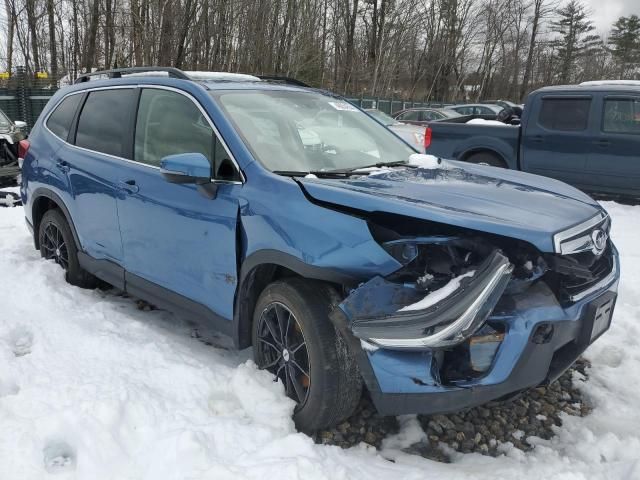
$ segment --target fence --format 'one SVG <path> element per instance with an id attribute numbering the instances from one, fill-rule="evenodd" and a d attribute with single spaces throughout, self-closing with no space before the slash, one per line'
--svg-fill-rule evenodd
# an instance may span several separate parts
<path id="1" fill-rule="evenodd" d="M 418 107 L 428 107 L 439 108 L 450 104 L 446 104 L 439 102 L 427 102 L 407 101 L 393 98 L 367 97 L 345 97 L 349 102 L 361 108 L 366 109 L 376 108 L 390 115 L 403 109 Z"/>
<path id="2" fill-rule="evenodd" d="M 30 130 L 47 103 L 57 90 L 57 82 L 47 78 L 36 78 L 26 73 L 23 67 L 18 67 L 13 75 L 9 79 L 0 79 L 0 110 L 4 111 L 10 119 L 25 121 L 28 126 L 26 130 Z M 347 97 L 348 101 L 364 109 L 375 108 L 389 114 L 408 108 L 417 107 L 442 107 L 443 103 L 433 102 L 406 101 L 392 98 L 363 97 Z"/>
<path id="3" fill-rule="evenodd" d="M 29 131 L 34 124 L 47 103 L 57 90 L 57 82 L 47 78 L 36 78 L 28 75 L 23 67 L 18 67 L 15 72 L 10 78 L 0 80 L 0 109 L 12 120 L 21 120 L 26 122 Z"/>

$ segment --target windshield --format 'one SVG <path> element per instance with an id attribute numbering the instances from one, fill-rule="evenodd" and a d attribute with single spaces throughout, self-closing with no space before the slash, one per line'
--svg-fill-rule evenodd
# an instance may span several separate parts
<path id="1" fill-rule="evenodd" d="M 385 113 L 379 110 L 375 109 L 367 109 L 366 112 L 373 117 L 378 121 L 384 125 L 387 126 L 395 124 L 399 122 L 393 118 Z"/>
<path id="2" fill-rule="evenodd" d="M 219 91 L 211 93 L 230 119 L 257 160 L 271 171 L 286 172 L 304 172 L 355 169 L 375 164 L 406 161 L 415 151 L 380 124 L 346 101 L 326 95 L 310 92 L 267 90 L 244 91 Z"/>
<path id="3" fill-rule="evenodd" d="M 459 113 L 454 110 L 438 109 L 440 110 L 435 110 L 439 113 L 448 118 L 455 118 L 461 116 Z"/>
<path id="4" fill-rule="evenodd" d="M 7 116 L 0 110 L 0 130 L 3 131 L 7 131 L 11 128 L 11 123 Z"/>

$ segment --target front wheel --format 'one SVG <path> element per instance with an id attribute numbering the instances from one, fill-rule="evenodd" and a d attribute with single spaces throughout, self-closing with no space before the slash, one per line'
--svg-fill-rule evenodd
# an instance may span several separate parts
<path id="1" fill-rule="evenodd" d="M 284 386 L 287 395 L 295 401 L 294 420 L 298 429 L 308 432 L 334 425 L 346 418 L 353 412 L 361 397 L 362 381 L 356 362 L 344 341 L 328 318 L 331 301 L 325 286 L 319 283 L 294 278 L 275 282 L 266 287 L 258 299 L 254 315 L 252 339 L 255 361 L 259 368 L 269 370 Z"/>

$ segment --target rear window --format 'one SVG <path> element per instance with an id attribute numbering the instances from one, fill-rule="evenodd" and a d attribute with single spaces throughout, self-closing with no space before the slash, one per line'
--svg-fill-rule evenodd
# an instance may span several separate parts
<path id="1" fill-rule="evenodd" d="M 587 129 L 591 99 L 587 98 L 543 98 L 539 119 L 539 124 L 545 128 L 550 130 L 567 131 L 582 131 Z"/>
<path id="2" fill-rule="evenodd" d="M 80 147 L 98 152 L 121 157 L 127 156 L 126 144 L 129 138 L 129 128 L 127 120 L 130 116 L 129 110 L 135 103 L 132 89 L 114 89 L 112 90 L 103 90 L 90 92 L 79 118 L 75 144 Z"/>
<path id="3" fill-rule="evenodd" d="M 408 111 L 398 116 L 397 119 L 399 120 L 420 121 L 421 113 L 420 111 Z"/>
<path id="4" fill-rule="evenodd" d="M 603 131 L 611 133 L 625 133 L 640 134 L 640 99 L 634 98 L 617 98 L 615 99 L 605 99 L 604 106 Z"/>
<path id="5" fill-rule="evenodd" d="M 83 95 L 81 94 L 75 94 L 67 97 L 58 105 L 48 119 L 46 124 L 48 129 L 56 136 L 66 141 L 77 109 L 82 99 Z"/>

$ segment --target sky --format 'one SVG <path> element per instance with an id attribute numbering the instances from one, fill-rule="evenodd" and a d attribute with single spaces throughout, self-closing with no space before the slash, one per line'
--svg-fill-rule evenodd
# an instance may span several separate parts
<path id="1" fill-rule="evenodd" d="M 590 8 L 593 13 L 592 18 L 598 32 L 603 35 L 608 34 L 612 24 L 621 16 L 628 16 L 634 14 L 640 16 L 640 0 L 583 0 L 586 5 Z"/>

